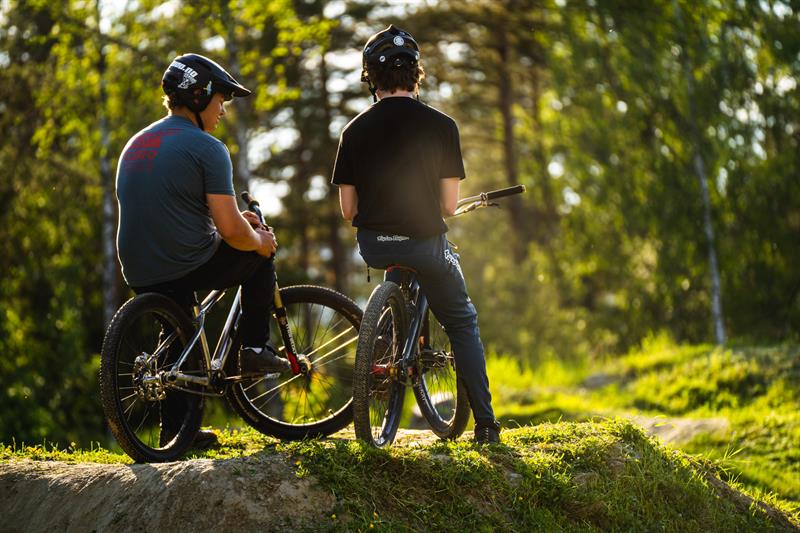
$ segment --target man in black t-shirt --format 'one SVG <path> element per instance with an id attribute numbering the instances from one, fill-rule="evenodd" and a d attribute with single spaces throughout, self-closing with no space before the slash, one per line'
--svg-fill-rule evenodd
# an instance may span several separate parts
<path id="1" fill-rule="evenodd" d="M 452 346 L 461 377 L 467 389 L 475 421 L 475 441 L 482 443 L 499 442 L 499 425 L 493 413 L 483 350 L 477 323 L 477 313 L 468 295 L 458 259 L 445 237 L 447 228 L 442 216 L 453 216 L 458 200 L 460 180 L 465 177 L 457 125 L 452 118 L 414 99 L 424 73 L 419 61 L 419 48 L 411 35 L 393 25 L 371 37 L 364 48 L 362 80 L 368 84 L 376 102 L 350 122 L 342 132 L 332 179 L 339 188 L 342 215 L 357 228 L 360 253 L 369 266 L 383 268 L 395 264 L 414 268 L 435 316 L 444 327 Z"/>

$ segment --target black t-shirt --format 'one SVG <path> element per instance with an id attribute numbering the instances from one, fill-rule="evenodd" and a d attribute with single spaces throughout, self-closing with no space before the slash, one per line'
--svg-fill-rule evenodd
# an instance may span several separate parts
<path id="1" fill-rule="evenodd" d="M 445 233 L 448 227 L 442 219 L 440 204 L 440 179 L 457 177 L 463 179 L 465 175 L 457 125 L 452 118 L 412 98 L 406 97 L 388 97 L 379 101 L 352 120 L 342 131 L 331 183 L 338 185 L 354 185 L 358 196 L 358 212 L 353 222 L 354 226 L 415 238 L 425 238 Z"/>

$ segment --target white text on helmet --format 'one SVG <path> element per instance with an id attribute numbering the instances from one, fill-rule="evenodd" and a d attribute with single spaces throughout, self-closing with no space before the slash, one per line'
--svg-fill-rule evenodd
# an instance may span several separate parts
<path id="1" fill-rule="evenodd" d="M 195 78 L 198 74 L 198 72 L 184 64 L 178 61 L 174 61 L 170 64 L 169 68 L 176 68 L 182 71 L 190 76 L 190 77 Z"/>

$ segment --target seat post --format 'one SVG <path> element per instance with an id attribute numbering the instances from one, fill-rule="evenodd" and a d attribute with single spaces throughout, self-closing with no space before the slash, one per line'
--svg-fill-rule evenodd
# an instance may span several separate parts
<path id="1" fill-rule="evenodd" d="M 197 291 L 192 291 L 192 310 L 193 318 L 196 319 L 199 317 L 200 311 L 200 302 Z"/>

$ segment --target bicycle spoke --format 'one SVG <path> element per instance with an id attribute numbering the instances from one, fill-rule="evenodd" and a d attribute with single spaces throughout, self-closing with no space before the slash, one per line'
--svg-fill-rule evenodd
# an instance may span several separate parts
<path id="1" fill-rule="evenodd" d="M 318 373 L 316 376 L 317 381 L 328 399 L 332 398 L 331 390 L 328 382 Z"/>
<path id="2" fill-rule="evenodd" d="M 272 392 L 258 407 L 259 410 L 263 410 L 264 406 L 265 406 L 271 402 L 274 398 L 280 394 L 280 390 L 277 388 L 267 392 Z M 264 396 L 264 395 L 269 393 L 265 393 L 258 397 L 260 398 Z M 255 403 L 254 399 L 252 403 Z"/>
<path id="3" fill-rule="evenodd" d="M 127 415 L 129 412 L 131 410 L 138 400 L 138 398 L 135 398 L 133 402 L 124 410 L 123 414 L 126 415 L 126 420 L 127 418 L 128 420 Z M 136 396 L 136 394 L 134 394 L 128 397 L 129 398 L 132 396 Z"/>
<path id="4" fill-rule="evenodd" d="M 302 376 L 302 374 L 298 374 L 285 381 L 266 391 L 260 395 L 250 400 L 252 402 L 256 401 L 265 395 L 269 393 L 277 390 Z"/>
<path id="5" fill-rule="evenodd" d="M 352 326 L 324 344 L 318 347 L 314 350 L 310 352 L 305 354 L 305 355 L 309 357 L 323 348 L 332 343 L 350 331 L 354 329 Z M 334 351 L 338 349 L 347 344 L 357 341 L 358 337 L 357 335 L 352 338 L 345 343 L 334 349 Z"/>
<path id="6" fill-rule="evenodd" d="M 245 392 L 255 387 L 259 384 L 266 380 L 266 378 L 264 377 L 262 377 L 250 385 L 243 389 Z"/>
<path id="7" fill-rule="evenodd" d="M 295 408 L 293 416 L 291 420 L 294 421 L 298 420 L 297 419 L 297 412 L 299 408 L 299 403 L 298 401 L 295 405 Z"/>
<path id="8" fill-rule="evenodd" d="M 148 415 L 152 406 L 153 405 L 148 405 L 145 411 L 141 421 L 137 427 L 134 431 L 135 434 L 138 434 Z"/>
<path id="9" fill-rule="evenodd" d="M 137 396 L 137 393 L 133 393 L 129 395 L 121 399 L 120 398 L 120 403 L 122 403 L 131 398 Z"/>
<path id="10" fill-rule="evenodd" d="M 325 367 L 340 360 L 353 355 L 351 352 L 347 352 L 333 359 L 326 361 L 324 364 L 320 365 L 314 365 L 314 368 L 318 369 L 321 368 Z"/>
<path id="11" fill-rule="evenodd" d="M 338 321 L 334 324 L 328 326 L 320 337 L 325 339 L 330 331 L 335 331 L 336 327 L 338 327 L 338 325 L 346 320 L 344 317 L 340 317 Z M 354 328 L 350 327 L 344 333 L 353 329 Z M 334 338 L 334 339 L 341 335 L 341 334 Z"/>

